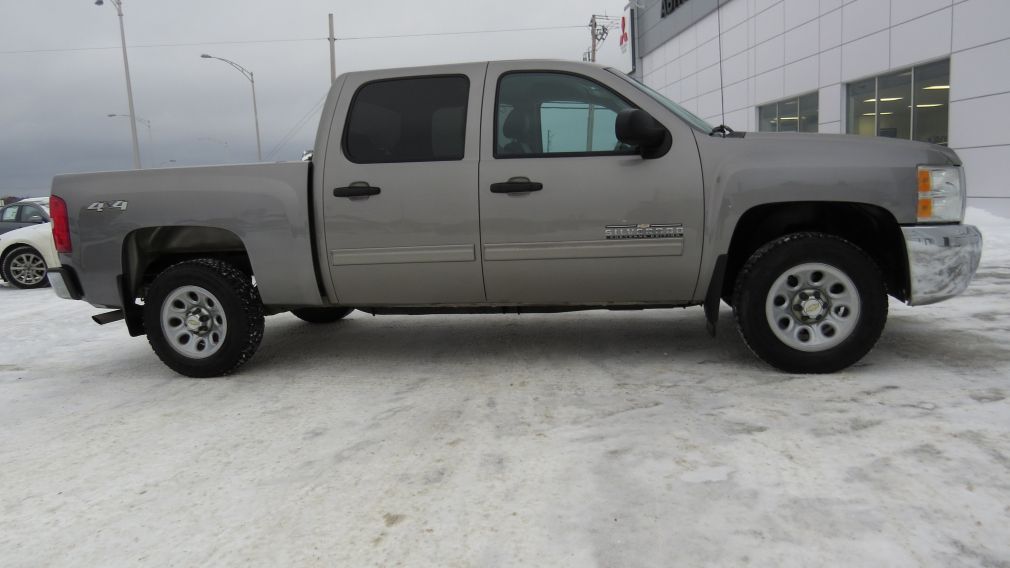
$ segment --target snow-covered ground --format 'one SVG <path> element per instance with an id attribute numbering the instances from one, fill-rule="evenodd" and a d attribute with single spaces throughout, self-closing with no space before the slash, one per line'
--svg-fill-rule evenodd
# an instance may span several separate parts
<path id="1" fill-rule="evenodd" d="M 447 566 L 1008 566 L 1010 557 L 1010 222 L 972 209 L 968 219 L 982 227 L 987 245 L 977 280 L 961 299 L 915 309 L 892 303 L 889 324 L 877 348 L 855 368 L 832 376 L 785 376 L 756 361 L 739 339 L 725 307 L 716 341 L 705 335 L 701 309 L 556 315 L 375 317 L 358 314 L 333 326 L 315 327 L 285 315 L 271 317 L 260 353 L 235 377 L 205 380 L 181 379 L 159 363 L 143 338 L 129 338 L 122 324 L 97 327 L 87 318 L 96 311 L 83 303 L 58 300 L 50 290 L 24 291 L 0 286 L 0 566 L 228 565 Z"/>

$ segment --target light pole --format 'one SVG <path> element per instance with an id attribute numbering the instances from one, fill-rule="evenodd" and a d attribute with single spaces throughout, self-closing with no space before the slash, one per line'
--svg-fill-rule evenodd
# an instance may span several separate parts
<path id="1" fill-rule="evenodd" d="M 152 126 L 151 121 L 138 116 L 135 120 L 146 126 L 148 131 L 149 149 L 153 149 L 153 141 Z M 131 115 L 119 114 L 112 113 L 107 115 L 107 117 L 131 118 Z M 153 151 L 151 156 L 149 156 L 150 162 L 153 162 Z"/>
<path id="2" fill-rule="evenodd" d="M 134 104 L 130 74 L 126 47 L 125 30 L 122 7 L 122 0 L 110 0 L 116 8 L 119 19 L 124 66 L 129 109 L 133 150 L 133 163 L 134 169 L 140 169 L 141 165 L 139 145 L 136 125 Z M 104 4 L 104 0 L 95 0 L 95 5 L 100 6 Z"/>
<path id="3" fill-rule="evenodd" d="M 254 76 L 252 72 L 238 64 L 230 60 L 202 53 L 201 58 L 210 59 L 216 59 L 225 62 L 243 74 L 251 83 L 254 115 L 257 145 L 257 160 L 262 161 L 260 134 L 258 120 L 258 113 L 256 99 L 256 94 Z"/>

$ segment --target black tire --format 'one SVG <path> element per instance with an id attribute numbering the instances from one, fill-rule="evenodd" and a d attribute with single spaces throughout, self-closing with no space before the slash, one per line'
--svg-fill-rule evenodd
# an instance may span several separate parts
<path id="1" fill-rule="evenodd" d="M 16 287 L 22 289 L 34 289 L 49 286 L 48 278 L 45 274 L 47 267 L 44 257 L 33 247 L 26 245 L 22 245 L 15 248 L 4 257 L 2 267 L 3 279 Z M 41 270 L 41 277 L 39 278 L 39 270 Z"/>
<path id="2" fill-rule="evenodd" d="M 352 312 L 354 308 L 338 307 L 323 307 L 321 308 L 301 308 L 292 310 L 291 313 L 301 320 L 311 323 L 318 324 L 323 324 L 335 322 L 344 318 Z"/>
<path id="3" fill-rule="evenodd" d="M 215 377 L 230 374 L 252 357 L 261 342 L 264 329 L 264 310 L 258 291 L 253 285 L 250 276 L 228 263 L 214 259 L 196 259 L 178 263 L 166 269 L 155 278 L 147 292 L 143 313 L 149 342 L 157 355 L 167 366 L 182 375 L 197 378 Z M 172 345 L 165 331 L 167 324 L 162 322 L 166 302 L 184 287 L 198 287 L 210 293 L 227 326 L 213 354 L 202 358 L 187 356 Z M 186 332 L 182 327 L 186 323 L 180 323 L 179 329 Z"/>
<path id="4" fill-rule="evenodd" d="M 763 246 L 750 257 L 737 277 L 733 297 L 734 312 L 740 333 L 748 347 L 760 358 L 778 369 L 792 373 L 832 373 L 846 368 L 860 360 L 873 348 L 881 334 L 887 318 L 888 304 L 885 281 L 881 270 L 869 255 L 848 241 L 828 234 L 804 232 L 786 235 Z M 844 332 L 831 331 L 837 321 L 846 327 Z M 827 284 L 831 277 L 837 283 L 849 279 L 840 288 Z M 828 290 L 848 294 L 836 301 Z M 816 266 L 826 267 L 830 276 L 826 277 Z M 820 280 L 827 289 L 818 288 L 814 280 Z M 855 286 L 855 294 L 845 288 L 849 283 Z M 804 310 L 809 300 L 812 315 Z M 783 311 L 794 317 L 786 322 Z M 805 276 L 796 278 L 791 272 Z M 773 285 L 777 293 L 771 295 Z"/>

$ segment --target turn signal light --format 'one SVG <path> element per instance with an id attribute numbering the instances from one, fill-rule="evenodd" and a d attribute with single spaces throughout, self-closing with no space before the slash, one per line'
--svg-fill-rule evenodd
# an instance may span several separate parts
<path id="1" fill-rule="evenodd" d="M 52 195 L 50 199 L 50 215 L 52 222 L 52 228 L 53 238 L 56 250 L 60 253 L 71 253 L 72 249 L 67 208 L 65 201 L 56 195 Z"/>
<path id="2" fill-rule="evenodd" d="M 954 166 L 919 166 L 917 172 L 918 195 L 917 200 L 917 221 L 922 222 L 960 222 L 963 218 L 965 206 L 964 180 L 962 168 Z"/>

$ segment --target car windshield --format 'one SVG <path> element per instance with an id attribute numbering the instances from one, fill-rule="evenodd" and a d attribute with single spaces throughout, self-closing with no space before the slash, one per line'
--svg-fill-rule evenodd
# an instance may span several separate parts
<path id="1" fill-rule="evenodd" d="M 711 132 L 713 127 L 705 121 L 666 97 L 660 93 L 635 79 L 613 68 L 607 68 L 608 71 L 620 77 L 661 104 L 676 115 L 687 122 L 692 126 L 702 131 L 707 134 Z"/>

